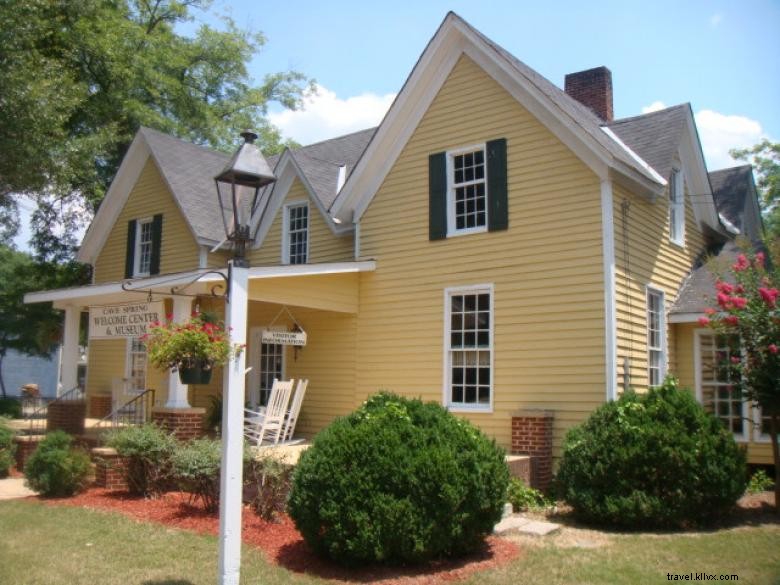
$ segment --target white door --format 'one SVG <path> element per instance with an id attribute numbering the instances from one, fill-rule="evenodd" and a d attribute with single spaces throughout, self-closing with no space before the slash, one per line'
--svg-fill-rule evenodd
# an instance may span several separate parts
<path id="1" fill-rule="evenodd" d="M 250 371 L 247 400 L 252 407 L 266 406 L 274 379 L 284 380 L 284 345 L 262 343 L 261 336 L 265 328 L 251 328 L 251 347 L 250 364 L 253 369 Z"/>

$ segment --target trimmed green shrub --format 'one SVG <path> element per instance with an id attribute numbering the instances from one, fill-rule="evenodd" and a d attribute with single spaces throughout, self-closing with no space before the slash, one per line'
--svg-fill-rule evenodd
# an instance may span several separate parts
<path id="1" fill-rule="evenodd" d="M 306 541 L 314 550 L 344 564 L 419 562 L 430 558 L 461 555 L 475 550 L 501 517 L 509 476 L 503 451 L 467 421 L 454 416 L 437 404 L 406 399 L 389 393 L 382 393 L 372 397 L 360 408 L 348 416 L 337 420 L 319 434 L 310 448 L 303 453 L 293 475 L 293 485 L 288 504 L 289 512 Z"/>
<path id="2" fill-rule="evenodd" d="M 198 439 L 187 443 L 181 444 L 174 450 L 171 460 L 173 477 L 180 490 L 193 494 L 196 499 L 200 500 L 205 510 L 211 512 L 216 511 L 219 507 L 220 482 L 221 442 L 209 439 Z"/>
<path id="3" fill-rule="evenodd" d="M 756 494 L 761 493 L 773 487 L 774 481 L 769 477 L 764 469 L 760 468 L 755 471 L 755 472 L 750 478 L 746 490 L 750 494 Z"/>
<path id="4" fill-rule="evenodd" d="M 675 381 L 669 377 L 662 386 L 645 394 L 625 394 L 619 400 L 603 405 L 582 425 L 571 430 L 566 437 L 557 478 L 562 495 L 578 517 L 587 522 L 624 528 L 680 527 L 707 522 L 729 511 L 744 491 L 746 483 L 745 455 L 720 422 L 706 413 L 689 391 L 678 389 Z"/>
<path id="5" fill-rule="evenodd" d="M 32 489 L 47 497 L 62 497 L 71 496 L 85 489 L 91 469 L 90 457 L 83 450 L 72 447 L 73 438 L 62 431 L 53 431 L 42 440 L 35 451 L 28 459 L 24 469 L 27 485 Z"/>
<path id="6" fill-rule="evenodd" d="M 269 521 L 276 521 L 281 513 L 285 510 L 292 483 L 293 466 L 273 457 L 269 456 L 252 461 L 248 467 L 245 477 L 246 483 L 257 489 L 250 505 L 254 512 L 263 519 Z"/>
<path id="7" fill-rule="evenodd" d="M 514 513 L 530 509 L 543 508 L 551 505 L 543 493 L 527 485 L 520 478 L 512 478 L 507 489 L 507 501 L 512 504 Z"/>
<path id="8" fill-rule="evenodd" d="M 7 398 L 0 398 L 0 417 L 17 418 L 22 418 L 22 408 L 21 401 L 15 398 L 5 397 Z"/>
<path id="9" fill-rule="evenodd" d="M 4 478 L 8 476 L 10 469 L 14 463 L 14 455 L 16 446 L 13 440 L 15 433 L 7 424 L 7 419 L 0 417 L 0 478 Z"/>
<path id="10" fill-rule="evenodd" d="M 133 426 L 111 431 L 106 435 L 106 445 L 116 450 L 119 455 L 128 458 L 127 477 L 128 489 L 131 493 L 148 497 L 156 497 L 168 490 L 172 482 L 172 465 L 171 460 L 178 443 L 174 436 L 155 424 L 150 423 L 139 426 Z"/>

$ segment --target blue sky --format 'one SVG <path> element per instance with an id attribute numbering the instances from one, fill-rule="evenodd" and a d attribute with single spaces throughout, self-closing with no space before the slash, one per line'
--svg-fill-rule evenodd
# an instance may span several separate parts
<path id="1" fill-rule="evenodd" d="M 692 104 L 709 168 L 713 170 L 735 164 L 728 155 L 729 148 L 753 145 L 763 137 L 780 140 L 780 0 L 709 1 L 688 0 L 643 2 L 623 1 L 450 1 L 430 0 L 379 2 L 348 0 L 214 0 L 210 12 L 195 12 L 195 21 L 181 29 L 190 32 L 201 22 L 217 23 L 216 14 L 229 13 L 240 27 L 263 32 L 269 41 L 249 66 L 254 78 L 292 67 L 317 80 L 320 92 L 306 102 L 306 111 L 290 113 L 272 109 L 272 119 L 286 135 L 304 144 L 377 125 L 448 10 L 452 9 L 487 36 L 561 87 L 566 73 L 602 65 L 612 69 L 616 118 L 635 115 L 652 108 L 688 102 Z M 26 229 L 17 241 L 21 246 L 28 236 Z"/>

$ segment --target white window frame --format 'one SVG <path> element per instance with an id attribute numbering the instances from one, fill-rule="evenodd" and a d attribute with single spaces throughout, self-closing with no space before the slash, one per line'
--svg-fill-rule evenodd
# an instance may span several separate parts
<path id="1" fill-rule="evenodd" d="M 696 397 L 697 401 L 703 405 L 702 355 L 701 349 L 702 337 L 707 336 L 717 336 L 710 329 L 694 329 L 694 377 Z M 745 443 L 749 441 L 750 434 L 749 427 L 755 419 L 755 412 L 748 416 L 751 406 L 747 400 L 742 402 L 742 408 L 741 415 L 744 421 L 742 433 L 732 433 L 736 441 L 741 443 Z M 717 408 L 715 408 L 714 416 L 718 419 Z"/>
<path id="2" fill-rule="evenodd" d="M 648 388 L 657 386 L 661 384 L 667 373 L 668 357 L 668 342 L 667 337 L 666 314 L 665 293 L 662 289 L 652 285 L 646 285 L 646 309 L 645 313 L 646 319 L 647 366 L 648 384 Z M 660 347 L 651 347 L 650 342 L 650 302 L 651 296 L 660 296 L 660 321 L 659 325 Z M 653 384 L 651 373 L 651 352 L 660 351 L 661 355 L 660 371 L 658 384 Z"/>
<path id="3" fill-rule="evenodd" d="M 443 384 L 442 393 L 443 405 L 452 412 L 468 412 L 489 413 L 493 412 L 495 386 L 495 349 L 494 336 L 495 314 L 494 306 L 495 300 L 493 283 L 483 284 L 453 287 L 449 287 L 444 290 L 444 328 L 443 351 Z M 451 313 L 450 309 L 452 296 L 461 294 L 490 294 L 490 304 L 489 308 L 490 314 L 489 343 L 488 347 L 484 349 L 490 352 L 490 367 L 489 404 L 482 404 L 456 403 L 451 401 Z"/>
<path id="4" fill-rule="evenodd" d="M 681 170 L 675 168 L 672 171 L 669 182 L 669 233 L 670 241 L 679 246 L 685 246 L 685 198 L 683 174 Z"/>
<path id="5" fill-rule="evenodd" d="M 132 383 L 133 379 L 132 373 L 133 369 L 133 362 L 134 356 L 139 354 L 142 352 L 133 352 L 133 341 L 140 339 L 136 337 L 127 337 L 126 342 L 125 367 L 125 375 L 124 377 L 127 382 L 126 391 L 129 393 L 137 393 L 139 394 L 146 390 L 148 384 L 149 366 L 148 357 L 145 350 L 143 351 L 145 357 L 144 370 L 144 381 L 143 388 L 134 388 Z"/>
<path id="6" fill-rule="evenodd" d="M 457 148 L 446 152 L 447 198 L 447 237 L 481 233 L 488 231 L 489 212 L 488 174 L 487 153 L 486 143 L 481 143 Z M 457 186 L 475 184 L 484 181 L 485 203 L 485 225 L 460 229 L 456 229 L 456 212 L 454 173 L 454 157 L 479 150 L 483 151 L 484 176 L 482 180 L 476 180 L 458 184 Z"/>
<path id="7" fill-rule="evenodd" d="M 251 351 L 249 358 L 251 369 L 249 373 L 249 390 L 246 397 L 247 402 L 256 407 L 259 403 L 259 396 L 262 368 L 262 332 L 271 330 L 284 331 L 285 327 L 253 327 L 250 329 Z M 286 346 L 282 346 L 282 354 L 281 379 L 286 379 L 287 364 L 286 355 L 287 355 Z"/>
<path id="8" fill-rule="evenodd" d="M 134 240 L 133 273 L 133 277 L 146 277 L 150 276 L 151 263 L 151 259 L 153 252 L 153 218 L 144 218 L 136 221 Z M 149 267 L 146 271 L 141 270 L 142 246 L 149 245 Z M 141 238 L 143 231 L 143 227 L 149 225 L 149 233 L 150 239 L 146 242 L 142 242 Z"/>
<path id="9" fill-rule="evenodd" d="M 302 200 L 298 201 L 292 201 L 285 204 L 283 208 L 282 245 L 282 264 L 290 264 L 290 231 L 289 227 L 290 215 L 290 209 L 297 207 L 306 207 L 307 213 L 306 240 L 306 263 L 308 263 L 310 258 L 311 240 L 311 209 L 308 200 Z"/>

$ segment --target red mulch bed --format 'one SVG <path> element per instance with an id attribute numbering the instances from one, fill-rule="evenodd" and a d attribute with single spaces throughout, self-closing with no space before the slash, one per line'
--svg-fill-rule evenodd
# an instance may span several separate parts
<path id="1" fill-rule="evenodd" d="M 484 548 L 463 559 L 435 561 L 418 566 L 396 568 L 390 567 L 374 567 L 355 569 L 346 569 L 313 553 L 308 547 L 288 516 L 284 515 L 279 523 L 268 523 L 257 516 L 247 507 L 243 514 L 243 541 L 262 550 L 270 561 L 291 571 L 309 574 L 346 583 L 375 583 L 383 585 L 433 585 L 460 581 L 476 572 L 501 566 L 518 557 L 519 549 L 514 543 L 493 536 L 488 537 Z M 176 492 L 169 493 L 159 499 L 151 500 L 130 496 L 126 492 L 93 488 L 72 498 L 40 500 L 50 504 L 114 511 L 135 519 L 201 533 L 218 534 L 219 526 L 218 516 L 204 511 L 200 506 L 191 503 L 187 494 Z"/>

